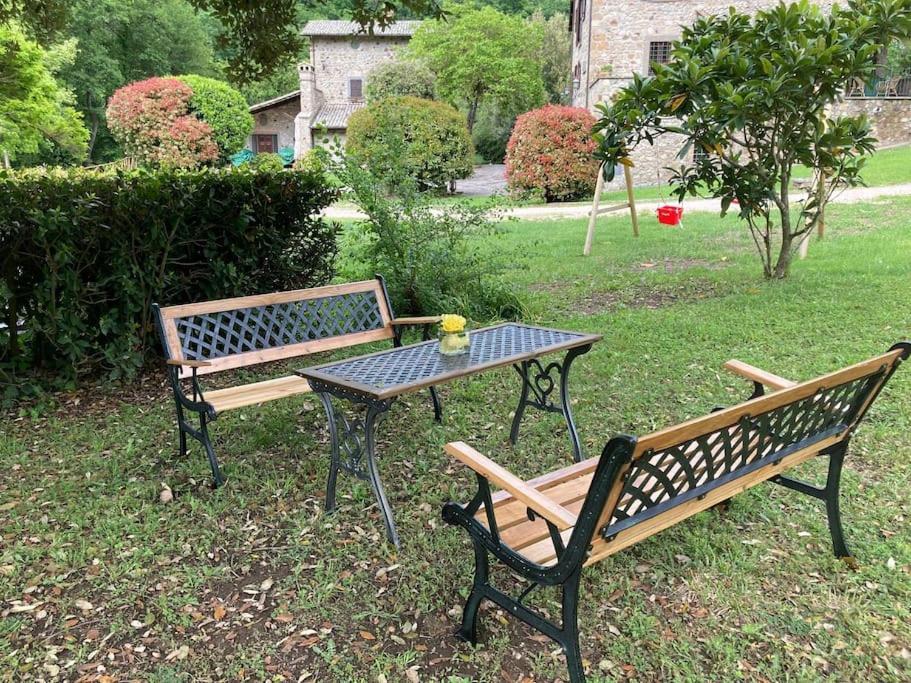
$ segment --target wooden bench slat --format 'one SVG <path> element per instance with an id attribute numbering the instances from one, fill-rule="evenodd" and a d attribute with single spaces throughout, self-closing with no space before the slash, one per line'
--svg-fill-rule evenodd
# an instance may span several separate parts
<path id="1" fill-rule="evenodd" d="M 566 507 L 580 499 L 586 496 L 592 477 L 592 473 L 578 475 L 573 479 L 543 489 L 535 487 L 550 499 L 559 505 Z M 498 506 L 493 506 L 498 525 L 498 529 L 502 532 L 517 524 L 528 521 L 526 511 L 528 506 L 520 500 L 513 498 Z M 486 512 L 482 506 L 476 516 L 478 520 L 486 523 Z"/>
<path id="2" fill-rule="evenodd" d="M 256 404 L 300 394 L 311 392 L 308 380 L 295 375 L 275 379 L 206 392 L 204 396 L 206 402 L 210 404 L 219 412 Z"/>
<path id="3" fill-rule="evenodd" d="M 734 359 L 728 361 L 724 364 L 724 368 L 735 374 L 754 381 L 774 390 L 778 390 L 788 388 L 795 386 L 797 382 L 792 381 L 738 360 Z"/>

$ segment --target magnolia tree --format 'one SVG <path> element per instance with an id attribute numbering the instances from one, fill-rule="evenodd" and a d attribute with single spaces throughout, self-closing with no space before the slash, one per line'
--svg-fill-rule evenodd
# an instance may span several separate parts
<path id="1" fill-rule="evenodd" d="M 125 86 L 117 90 L 109 100 L 106 115 L 112 134 L 123 147 L 126 154 L 147 165 L 173 167 L 192 167 L 217 160 L 219 156 L 219 148 L 214 139 L 212 127 L 190 112 L 190 101 L 194 93 L 189 86 L 175 78 L 152 78 Z"/>
<path id="2" fill-rule="evenodd" d="M 786 278 L 793 254 L 819 220 L 822 208 L 836 186 L 858 184 L 860 168 L 876 142 L 864 116 L 832 116 L 832 106 L 856 79 L 868 79 L 875 74 L 878 53 L 894 39 L 907 37 L 911 31 L 911 0 L 852 0 L 825 13 L 804 0 L 747 15 L 732 8 L 726 14 L 701 18 L 674 43 L 670 64 L 655 64 L 652 78 L 637 77 L 609 104 L 598 105 L 602 117 L 594 128 L 607 179 L 613 179 L 618 164 L 630 164 L 629 154 L 639 144 L 669 133 L 681 139 L 680 159 L 686 158 L 693 148 L 703 152 L 693 164 L 671 169 L 674 192 L 679 198 L 705 190 L 722 201 L 722 215 L 736 202 L 740 217 L 747 222 L 761 258 L 766 278 Z M 810 168 L 821 190 L 797 202 L 790 189 L 795 164 Z"/>

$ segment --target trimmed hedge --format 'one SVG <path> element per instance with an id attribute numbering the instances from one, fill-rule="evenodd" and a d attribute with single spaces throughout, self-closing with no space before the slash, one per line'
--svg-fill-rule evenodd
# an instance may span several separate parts
<path id="1" fill-rule="evenodd" d="M 448 104 L 414 97 L 405 96 L 386 98 L 352 114 L 348 122 L 346 150 L 363 161 L 374 176 L 383 179 L 394 191 L 402 178 L 410 178 L 422 189 L 445 190 L 450 181 L 469 177 L 473 171 L 473 158 L 474 152 L 465 117 Z"/>
<path id="2" fill-rule="evenodd" d="M 129 377 L 159 351 L 149 305 L 157 301 L 167 305 L 323 284 L 331 278 L 336 250 L 336 227 L 318 216 L 338 195 L 319 171 L 256 173 L 245 169 L 103 173 L 75 170 L 0 172 L 0 313 L 7 329 L 0 329 L 0 378 L 7 398 L 14 397 L 16 383 L 34 383 L 37 372 L 58 386 L 102 370 L 112 378 Z M 15 331 L 17 320 L 25 324 L 19 335 Z"/>
<path id="3" fill-rule="evenodd" d="M 218 147 L 221 160 L 226 161 L 233 154 L 244 148 L 247 137 L 251 134 L 254 128 L 254 120 L 246 100 L 240 92 L 223 81 L 192 74 L 175 77 L 193 91 L 189 101 L 190 111 L 195 113 L 211 127 L 213 138 Z"/>

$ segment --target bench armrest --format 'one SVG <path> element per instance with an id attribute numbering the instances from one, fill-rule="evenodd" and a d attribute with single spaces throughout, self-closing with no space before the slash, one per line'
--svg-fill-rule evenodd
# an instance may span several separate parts
<path id="1" fill-rule="evenodd" d="M 777 390 L 786 389 L 794 386 L 798 383 L 765 371 L 761 369 L 738 360 L 733 359 L 728 361 L 724 364 L 724 368 L 736 374 L 760 384 L 773 390 Z"/>
<path id="2" fill-rule="evenodd" d="M 421 316 L 417 317 L 409 317 L 397 318 L 390 321 L 391 325 L 395 326 L 399 325 L 403 326 L 408 325 L 426 325 L 438 323 L 440 322 L 441 318 L 440 316 Z"/>
<path id="3" fill-rule="evenodd" d="M 181 366 L 195 368 L 207 367 L 212 365 L 211 361 L 197 360 L 169 359 L 165 362 L 172 366 Z"/>
<path id="4" fill-rule="evenodd" d="M 445 451 L 497 486 L 507 491 L 541 517 L 555 525 L 560 531 L 571 528 L 576 525 L 577 517 L 573 513 L 530 486 L 510 472 L 463 442 L 452 442 L 445 445 Z"/>

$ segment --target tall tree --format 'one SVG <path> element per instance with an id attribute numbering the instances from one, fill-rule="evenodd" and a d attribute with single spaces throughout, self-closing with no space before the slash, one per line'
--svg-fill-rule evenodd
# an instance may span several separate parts
<path id="1" fill-rule="evenodd" d="M 542 76 L 548 99 L 552 104 L 567 104 L 572 65 L 572 54 L 571 35 L 567 28 L 568 17 L 561 14 L 555 14 L 546 19 L 544 12 L 540 10 L 536 10 L 529 20 L 531 24 L 538 27 L 543 36 L 542 61 Z"/>
<path id="2" fill-rule="evenodd" d="M 116 155 L 117 149 L 105 124 L 105 109 L 108 99 L 116 89 L 127 83 L 153 76 L 180 73 L 191 73 L 215 76 L 221 71 L 213 53 L 212 20 L 195 12 L 184 0 L 77 0 L 71 5 L 68 33 L 78 40 L 78 55 L 76 61 L 62 70 L 61 75 L 76 94 L 78 106 L 83 113 L 90 132 L 89 155 L 95 161 L 108 160 Z"/>
<path id="3" fill-rule="evenodd" d="M 545 95 L 542 77 L 542 56 L 543 36 L 540 26 L 527 23 L 519 17 L 505 15 L 490 7 L 480 9 L 456 8 L 448 20 L 424 21 L 413 37 L 407 50 L 410 54 L 424 61 L 437 75 L 437 89 L 439 97 L 466 108 L 469 130 L 473 129 L 481 103 L 490 100 L 508 111 L 526 110 L 543 103 Z"/>
<path id="4" fill-rule="evenodd" d="M 62 65 L 73 60 L 75 53 L 75 43 L 71 41 L 46 49 L 27 37 L 20 28 L 12 24 L 0 25 L 0 154 L 4 163 L 22 154 L 35 154 L 50 145 L 78 159 L 85 155 L 87 133 L 79 114 L 72 105 L 73 99 L 72 93 L 58 83 L 54 75 Z"/>
<path id="5" fill-rule="evenodd" d="M 612 177 L 617 164 L 629 164 L 629 153 L 639 144 L 667 134 L 680 136 L 682 160 L 694 149 L 703 153 L 693 162 L 685 162 L 671 179 L 678 198 L 704 190 L 721 199 L 723 214 L 735 203 L 752 234 L 767 278 L 786 278 L 794 251 L 815 227 L 830 193 L 837 185 L 860 183 L 860 169 L 876 143 L 865 116 L 831 116 L 831 107 L 857 79 L 867 80 L 876 74 L 876 55 L 893 40 L 911 36 L 911 2 L 907 0 L 853 0 L 826 13 L 803 0 L 759 11 L 752 16 L 732 8 L 725 14 L 702 18 L 685 30 L 673 49 L 671 63 L 653 65 L 654 77 L 636 77 L 611 104 L 598 105 L 602 116 L 596 127 L 607 176 Z M 815 186 L 825 188 L 801 202 L 795 201 L 790 188 L 796 164 L 813 169 Z"/>
<path id="6" fill-rule="evenodd" d="M 220 35 L 220 42 L 228 49 L 230 69 L 235 81 L 242 82 L 262 78 L 278 69 L 284 67 L 300 53 L 301 41 L 295 21 L 299 3 L 317 7 L 327 4 L 318 0 L 308 0 L 304 3 L 293 0 L 188 0 L 193 7 L 216 18 L 225 29 Z M 16 19 L 40 35 L 59 29 L 65 24 L 72 0 L 0 0 L 0 23 Z M 442 17 L 442 10 L 437 0 L 385 0 L 381 3 L 370 0 L 350 0 L 349 17 L 369 30 L 389 25 L 405 13 Z"/>

